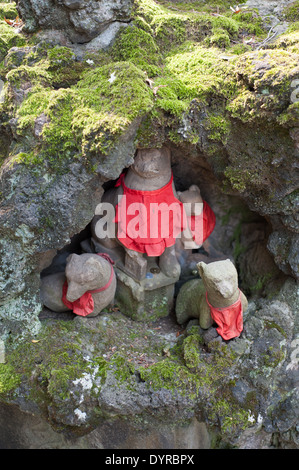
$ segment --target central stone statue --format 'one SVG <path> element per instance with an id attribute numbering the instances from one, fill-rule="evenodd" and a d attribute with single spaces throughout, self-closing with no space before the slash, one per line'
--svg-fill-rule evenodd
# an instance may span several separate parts
<path id="1" fill-rule="evenodd" d="M 187 227 L 187 221 L 185 217 L 184 208 L 176 193 L 171 168 L 171 155 L 168 148 L 164 147 L 160 149 L 138 149 L 134 164 L 124 173 L 120 177 L 115 187 L 105 193 L 102 202 L 112 204 L 115 209 L 115 221 L 117 225 L 116 238 L 112 239 L 108 237 L 104 239 L 98 236 L 97 226 L 100 216 L 95 216 L 92 225 L 92 236 L 95 241 L 110 249 L 120 244 L 125 248 L 125 269 L 134 279 L 141 280 L 145 278 L 147 271 L 147 257 L 159 257 L 159 268 L 167 277 L 176 278 L 180 275 L 180 265 L 175 254 L 175 245 L 176 239 Z"/>

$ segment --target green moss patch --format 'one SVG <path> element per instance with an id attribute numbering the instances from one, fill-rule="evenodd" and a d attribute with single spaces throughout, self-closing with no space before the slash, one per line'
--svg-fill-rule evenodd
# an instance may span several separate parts
<path id="1" fill-rule="evenodd" d="M 9 49 L 15 46 L 21 46 L 25 45 L 25 38 L 19 33 L 13 27 L 9 25 L 2 19 L 0 19 L 0 61 L 3 60 Z"/>
<path id="2" fill-rule="evenodd" d="M 190 98 L 198 98 L 204 101 L 210 94 L 219 92 L 221 94 L 228 93 L 231 85 L 226 79 L 230 65 L 220 57 L 218 49 L 214 48 L 208 48 L 192 43 L 186 43 L 166 58 L 166 65 L 165 70 L 172 75 L 181 81 L 188 92 Z"/>
<path id="3" fill-rule="evenodd" d="M 1 395 L 5 395 L 13 391 L 18 387 L 21 382 L 21 375 L 15 372 L 15 371 L 14 367 L 9 364 L 0 364 L 0 398 L 2 396 Z"/>
<path id="4" fill-rule="evenodd" d="M 82 154 L 85 155 L 88 153 L 94 155 L 101 154 L 107 155 L 111 149 L 116 138 L 119 137 L 136 118 L 144 116 L 153 106 L 153 96 L 151 91 L 145 81 L 145 74 L 132 64 L 125 62 L 117 62 L 94 70 L 86 74 L 83 80 L 79 82 L 76 88 L 76 92 L 82 103 L 81 109 L 74 114 L 74 118 L 73 126 L 75 130 L 81 132 L 82 138 Z"/>
<path id="5" fill-rule="evenodd" d="M 145 81 L 144 73 L 128 62 L 119 62 L 90 70 L 77 85 L 69 88 L 55 90 L 38 86 L 34 88 L 18 110 L 19 130 L 26 130 L 34 125 L 35 120 L 43 113 L 50 121 L 45 124 L 42 132 L 41 157 L 45 155 L 57 159 L 63 159 L 71 156 L 86 157 L 107 155 L 112 148 L 115 141 L 137 117 L 141 117 L 153 107 L 153 94 Z"/>
<path id="6" fill-rule="evenodd" d="M 196 376 L 191 373 L 184 367 L 166 359 L 166 360 L 157 363 L 149 368 L 140 368 L 139 372 L 142 380 L 155 390 L 164 389 L 171 390 L 175 394 L 179 394 L 183 395 L 187 394 L 194 399 L 197 394 L 197 385 L 198 381 Z"/>
<path id="7" fill-rule="evenodd" d="M 14 20 L 18 15 L 18 13 L 16 9 L 16 5 L 15 2 L 0 2 L 0 19 L 2 20 L 5 18 L 10 20 Z"/>
<path id="8" fill-rule="evenodd" d="M 59 46 L 51 47 L 44 45 L 37 48 L 30 47 L 11 51 L 6 58 L 4 63 L 3 70 L 6 75 L 7 80 L 14 85 L 19 86 L 26 80 L 33 84 L 40 84 L 50 86 L 54 88 L 66 88 L 72 86 L 80 79 L 83 72 L 89 68 L 88 63 L 81 61 L 77 61 L 75 55 L 70 48 Z"/>
<path id="9" fill-rule="evenodd" d="M 298 0 L 288 5 L 284 10 L 284 14 L 287 20 L 292 21 L 298 21 L 299 19 L 299 2 Z"/>
<path id="10" fill-rule="evenodd" d="M 147 72 L 148 76 L 151 77 L 159 74 L 160 70 L 159 66 L 161 65 L 162 59 L 159 48 L 151 34 L 143 29 L 135 26 L 128 26 L 117 38 L 112 49 L 112 55 L 114 60 L 119 61 L 127 61 L 131 62 L 143 71 Z"/>

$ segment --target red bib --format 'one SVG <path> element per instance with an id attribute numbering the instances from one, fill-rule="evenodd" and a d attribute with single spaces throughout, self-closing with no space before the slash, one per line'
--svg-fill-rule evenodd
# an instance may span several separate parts
<path id="1" fill-rule="evenodd" d="M 187 216 L 189 227 L 192 233 L 194 241 L 197 245 L 201 246 L 203 243 L 210 235 L 213 231 L 216 223 L 216 219 L 215 215 L 213 211 L 206 201 L 203 201 L 203 210 L 201 214 L 197 216 Z"/>
<path id="2" fill-rule="evenodd" d="M 219 334 L 224 340 L 228 340 L 239 336 L 243 329 L 243 316 L 242 318 L 243 310 L 241 300 L 241 290 L 238 299 L 235 303 L 228 307 L 222 308 L 218 308 L 214 307 L 210 304 L 208 300 L 208 295 L 206 291 L 206 299 L 209 306 L 212 318 L 218 326 L 216 329 Z"/>
<path id="3" fill-rule="evenodd" d="M 177 237 L 189 226 L 195 241 L 199 246 L 207 239 L 214 229 L 216 220 L 214 212 L 204 200 L 202 213 L 198 216 L 187 216 L 184 207 L 183 203 L 174 196 L 172 187 L 173 175 L 168 183 L 160 189 L 147 191 L 139 190 L 135 190 L 127 187 L 124 182 L 125 174 L 123 173 L 117 182 L 116 187 L 122 185 L 123 191 L 123 195 L 119 203 L 116 207 L 116 213 L 115 222 L 118 223 L 118 232 L 117 237 L 122 244 L 129 249 L 139 252 L 145 253 L 149 256 L 160 256 L 166 248 L 174 245 Z"/>
<path id="4" fill-rule="evenodd" d="M 88 291 L 85 293 L 78 299 L 72 302 L 68 301 L 66 297 L 68 288 L 68 284 L 66 280 L 63 285 L 62 294 L 62 300 L 65 305 L 76 314 L 82 316 L 86 316 L 94 311 L 94 301 L 92 296 L 90 292 Z"/>
<path id="5" fill-rule="evenodd" d="M 129 249 L 139 252 L 145 253 L 149 256 L 160 256 L 166 248 L 174 245 L 177 238 L 187 225 L 187 221 L 183 205 L 174 195 L 172 185 L 173 175 L 167 184 L 161 188 L 156 190 L 136 190 L 129 188 L 125 185 L 124 179 L 125 175 L 123 173 L 116 184 L 116 186 L 122 185 L 123 191 L 123 195 L 119 203 L 116 207 L 116 213 L 115 222 L 118 223 L 118 232 L 117 237 L 122 244 Z"/>

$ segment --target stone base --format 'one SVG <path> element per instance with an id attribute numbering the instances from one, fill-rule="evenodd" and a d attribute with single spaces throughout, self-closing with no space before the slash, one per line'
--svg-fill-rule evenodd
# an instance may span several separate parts
<path id="1" fill-rule="evenodd" d="M 173 307 L 174 303 L 174 292 L 175 284 L 179 278 L 170 278 L 166 276 L 161 272 L 156 263 L 153 261 L 148 263 L 147 277 L 143 280 L 138 282 L 128 275 L 119 265 L 115 270 L 117 277 L 117 286 L 115 300 L 122 312 L 124 314 L 137 321 L 153 321 L 168 315 Z"/>
<path id="2" fill-rule="evenodd" d="M 171 311 L 174 305 L 174 292 L 175 284 L 179 279 L 179 277 L 168 277 L 160 271 L 158 264 L 158 259 L 145 256 L 147 260 L 147 271 L 145 279 L 140 281 L 132 277 L 125 267 L 125 251 L 121 246 L 110 249 L 92 239 L 86 240 L 81 244 L 83 251 L 88 252 L 107 253 L 115 262 L 114 268 L 117 278 L 117 286 L 115 296 L 115 302 L 120 308 L 123 314 L 137 321 L 154 321 L 160 318 L 166 317 Z"/>
<path id="3" fill-rule="evenodd" d="M 174 305 L 175 284 L 179 279 L 179 277 L 173 278 L 167 277 L 160 271 L 157 258 L 145 256 L 147 260 L 147 273 L 145 279 L 141 280 L 134 279 L 125 268 L 125 251 L 121 246 L 110 249 L 92 239 L 84 241 L 81 245 L 84 252 L 103 252 L 108 254 L 115 262 L 114 269 L 117 276 L 117 285 L 115 301 L 120 308 L 123 314 L 137 321 L 153 321 L 166 316 L 170 313 Z"/>

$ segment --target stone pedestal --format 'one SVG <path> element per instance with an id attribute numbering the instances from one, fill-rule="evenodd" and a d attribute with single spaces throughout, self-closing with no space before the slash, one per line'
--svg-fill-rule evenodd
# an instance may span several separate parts
<path id="1" fill-rule="evenodd" d="M 174 291 L 175 283 L 179 279 L 166 277 L 162 272 L 152 274 L 149 270 L 146 278 L 139 282 L 135 280 L 119 268 L 116 268 L 117 280 L 117 286 L 115 299 L 122 312 L 134 320 L 141 321 L 153 321 L 168 315 L 173 307 L 174 299 Z"/>
<path id="2" fill-rule="evenodd" d="M 119 307 L 122 313 L 137 321 L 153 321 L 168 315 L 173 307 L 174 303 L 174 296 L 175 284 L 179 279 L 179 277 L 173 278 L 167 277 L 160 271 L 157 258 L 147 257 L 144 255 L 147 260 L 147 268 L 146 277 L 142 280 L 138 280 L 134 278 L 126 271 L 125 264 L 125 251 L 121 246 L 115 247 L 110 249 L 92 239 L 84 241 L 81 245 L 82 249 L 86 252 L 103 252 L 108 254 L 115 262 L 114 268 L 117 278 L 117 285 L 115 297 L 115 302 Z"/>

